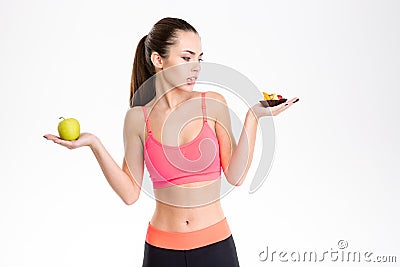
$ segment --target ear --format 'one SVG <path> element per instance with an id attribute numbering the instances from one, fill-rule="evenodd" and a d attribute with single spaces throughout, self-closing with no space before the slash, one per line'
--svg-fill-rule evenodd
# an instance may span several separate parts
<path id="1" fill-rule="evenodd" d="M 162 69 L 163 67 L 163 61 L 161 56 L 156 52 L 152 52 L 151 56 L 151 60 L 153 64 L 155 67 L 156 68 Z"/>

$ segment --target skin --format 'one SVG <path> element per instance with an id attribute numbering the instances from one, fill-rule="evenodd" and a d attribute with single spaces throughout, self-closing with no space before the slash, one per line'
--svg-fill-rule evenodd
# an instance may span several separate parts
<path id="1" fill-rule="evenodd" d="M 177 31 L 177 43 L 170 47 L 168 58 L 163 58 L 156 52 L 152 53 L 151 58 L 157 74 L 155 98 L 145 105 L 151 122 L 153 137 L 163 144 L 176 146 L 186 144 L 195 138 L 202 128 L 201 109 L 201 93 L 193 90 L 194 83 L 187 83 L 187 77 L 197 77 L 201 69 L 200 63 L 202 55 L 201 38 L 193 32 Z M 91 148 L 109 184 L 127 205 L 131 205 L 137 201 L 140 195 L 144 169 L 143 146 L 147 139 L 143 112 L 141 107 L 133 107 L 126 114 L 124 130 L 125 156 L 121 167 L 115 162 L 103 145 L 98 137 L 91 133 L 82 133 L 76 141 L 65 141 L 52 134 L 45 134 L 45 138 L 70 149 L 86 146 Z M 156 200 L 156 207 L 150 222 L 154 227 L 167 231 L 180 232 L 195 231 L 216 223 L 225 217 L 220 203 L 219 192 L 221 181 L 219 179 L 212 181 L 204 181 L 157 189 L 153 189 Z M 263 116 L 276 116 L 293 105 L 299 98 L 294 98 L 278 106 L 265 108 L 258 102 L 247 111 L 242 131 L 237 144 L 232 132 L 230 122 L 229 112 L 225 98 L 217 92 L 207 91 L 206 98 L 207 122 L 218 139 L 222 169 L 227 180 L 232 186 L 238 186 L 242 184 L 252 161 L 258 121 Z M 201 116 L 186 124 L 177 116 L 188 113 L 192 117 Z M 177 134 L 171 134 L 172 124 L 182 130 Z"/>

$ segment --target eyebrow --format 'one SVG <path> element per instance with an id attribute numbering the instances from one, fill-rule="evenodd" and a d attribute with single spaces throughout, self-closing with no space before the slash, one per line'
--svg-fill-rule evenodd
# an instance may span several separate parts
<path id="1" fill-rule="evenodd" d="M 183 52 L 187 52 L 193 55 L 197 54 L 196 53 L 192 51 L 188 50 L 183 50 Z M 203 55 L 203 51 L 202 54 L 201 52 L 199 56 L 202 56 Z"/>

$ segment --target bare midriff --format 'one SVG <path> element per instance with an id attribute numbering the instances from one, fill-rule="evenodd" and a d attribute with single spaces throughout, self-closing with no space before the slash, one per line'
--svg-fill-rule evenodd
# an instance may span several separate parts
<path id="1" fill-rule="evenodd" d="M 205 228 L 218 222 L 225 218 L 221 205 L 219 197 L 220 181 L 216 181 L 198 182 L 185 185 L 177 186 L 155 190 L 156 204 L 156 208 L 150 222 L 151 225 L 161 230 L 173 232 L 187 232 L 194 231 Z M 189 198 L 193 201 L 188 200 Z"/>
<path id="2" fill-rule="evenodd" d="M 184 185 L 184 186 L 164 188 L 155 190 L 156 202 L 156 208 L 152 218 L 149 223 L 146 237 L 146 241 L 154 246 L 172 249 L 193 249 L 223 240 L 230 236 L 231 232 L 221 206 L 219 197 L 220 179 L 212 182 L 198 182 Z M 187 196 L 197 201 L 187 201 Z"/>

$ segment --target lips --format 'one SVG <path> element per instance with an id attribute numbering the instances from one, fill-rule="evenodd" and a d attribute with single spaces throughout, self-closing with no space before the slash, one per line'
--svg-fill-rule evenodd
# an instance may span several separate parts
<path id="1" fill-rule="evenodd" d="M 192 76 L 192 77 L 187 78 L 187 83 L 188 85 L 192 85 L 196 82 L 197 78 L 196 76 Z"/>

